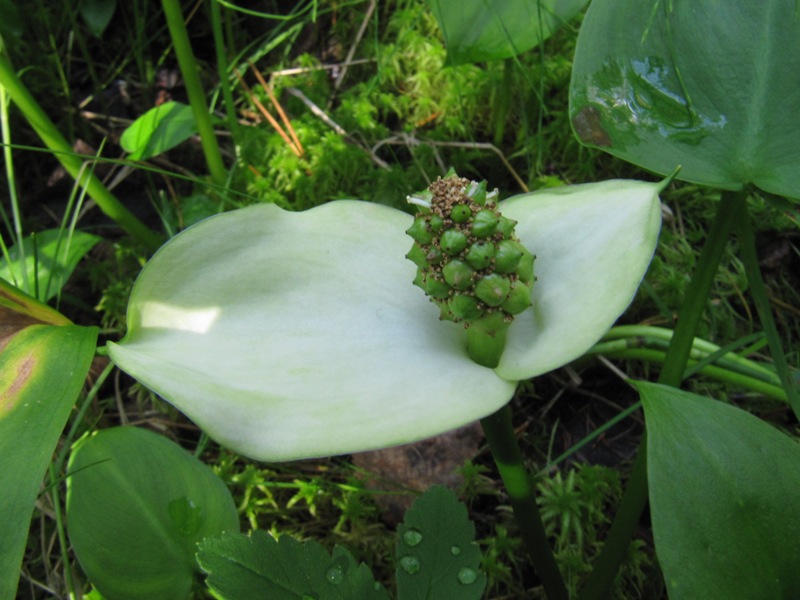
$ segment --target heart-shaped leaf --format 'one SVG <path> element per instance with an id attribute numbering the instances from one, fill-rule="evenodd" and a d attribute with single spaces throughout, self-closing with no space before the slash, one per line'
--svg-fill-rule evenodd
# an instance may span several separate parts
<path id="1" fill-rule="evenodd" d="M 79 11 L 81 16 L 91 33 L 97 37 L 101 37 L 103 33 L 110 23 L 117 6 L 117 0 L 81 0 L 79 7 Z"/>
<path id="2" fill-rule="evenodd" d="M 224 484 L 209 468 L 179 446 L 161 436 L 146 430 L 129 426 L 100 431 L 76 443 L 70 459 L 67 499 L 67 512 L 70 540 L 81 565 L 95 587 L 107 598 L 179 600 L 188 596 L 198 569 L 195 560 L 196 544 L 208 536 L 218 535 L 225 531 L 238 531 L 238 519 L 233 499 Z"/>
<path id="3" fill-rule="evenodd" d="M 800 534 L 800 445 L 757 418 L 735 407 L 665 386 L 641 382 L 636 384 L 640 392 L 646 416 L 649 491 L 656 552 L 667 582 L 670 599 L 722 598 L 733 600 L 797 598 L 800 582 L 798 543 Z"/>
<path id="4" fill-rule="evenodd" d="M 440 26 L 447 48 L 449 64 L 458 64 L 507 58 L 515 56 L 534 47 L 575 16 L 588 0 L 505 0 L 501 2 L 488 2 L 484 0 L 430 0 L 431 8 Z"/>
<path id="5" fill-rule="evenodd" d="M 800 122 L 796 117 L 800 99 L 800 70 L 796 61 L 800 51 L 800 21 L 795 0 L 765 0 L 758 2 L 695 0 L 688 2 L 655 2 L 644 6 L 640 0 L 594 0 L 582 24 L 574 61 L 570 97 L 570 113 L 577 136 L 583 141 L 657 173 L 668 174 L 681 165 L 680 179 L 727 189 L 739 189 L 751 183 L 768 192 L 798 198 L 800 194 Z"/>

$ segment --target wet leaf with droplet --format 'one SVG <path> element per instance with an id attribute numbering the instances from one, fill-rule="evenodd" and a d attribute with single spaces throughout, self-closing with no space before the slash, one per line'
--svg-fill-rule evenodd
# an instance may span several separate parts
<path id="1" fill-rule="evenodd" d="M 467 600 L 480 600 L 486 584 L 486 575 L 479 570 L 481 554 L 474 541 L 475 529 L 467 514 L 466 508 L 457 499 L 453 492 L 442 486 L 434 486 L 414 502 L 406 513 L 404 521 L 398 528 L 398 536 L 396 550 L 398 561 L 397 575 L 398 597 L 404 600 L 420 600 L 432 598 Z"/>
<path id="2" fill-rule="evenodd" d="M 207 583 L 217 597 L 227 600 L 350 600 L 389 600 L 384 588 L 376 583 L 368 566 L 357 562 L 350 552 L 337 545 L 331 554 L 320 544 L 314 541 L 300 542 L 285 534 L 277 540 L 259 529 L 248 534 L 229 534 L 207 539 L 200 544 L 197 559 L 203 571 L 208 574 Z"/>

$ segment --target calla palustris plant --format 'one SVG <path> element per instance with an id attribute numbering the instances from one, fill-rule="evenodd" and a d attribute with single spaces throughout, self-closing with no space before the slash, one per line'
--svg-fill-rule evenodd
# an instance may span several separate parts
<path id="1" fill-rule="evenodd" d="M 652 258 L 660 226 L 659 184 L 630 181 L 609 182 L 565 187 L 521 195 L 492 205 L 491 213 L 504 223 L 500 237 L 516 240 L 536 259 L 536 280 L 531 288 L 524 275 L 503 274 L 530 287 L 530 306 L 523 300 L 508 312 L 514 318 L 505 331 L 505 347 L 493 369 L 474 362 L 468 352 L 468 328 L 439 319 L 449 313 L 433 304 L 412 283 L 422 260 L 407 260 L 415 218 L 399 210 L 361 201 L 335 201 L 301 213 L 287 212 L 273 205 L 257 205 L 208 218 L 171 239 L 146 265 L 135 284 L 128 307 L 128 333 L 121 342 L 109 344 L 109 354 L 118 365 L 183 411 L 218 442 L 255 459 L 274 461 L 327 456 L 408 443 L 444 432 L 495 412 L 509 401 L 518 381 L 542 374 L 579 357 L 603 335 L 629 304 Z M 470 244 L 451 258 L 467 260 Z"/>

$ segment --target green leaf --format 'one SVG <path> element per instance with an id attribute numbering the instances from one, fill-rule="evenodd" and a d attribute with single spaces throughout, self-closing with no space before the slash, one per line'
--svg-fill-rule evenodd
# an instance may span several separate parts
<path id="1" fill-rule="evenodd" d="M 79 7 L 80 14 L 90 32 L 99 39 L 111 21 L 117 5 L 117 0 L 81 0 Z"/>
<path id="2" fill-rule="evenodd" d="M 500 211 L 519 222 L 516 235 L 537 257 L 531 309 L 517 316 L 508 329 L 506 350 L 496 371 L 475 364 L 467 354 L 465 329 L 439 319 L 439 309 L 414 285 L 415 265 L 406 258 L 411 215 L 383 206 L 357 201 L 335 201 L 302 213 L 288 213 L 273 205 L 258 205 L 208 218 L 174 237 L 144 268 L 133 289 L 128 308 L 128 333 L 119 344 L 109 343 L 109 355 L 121 367 L 182 410 L 221 443 L 251 457 L 269 461 L 325 456 L 400 444 L 436 435 L 497 411 L 511 398 L 517 381 L 552 370 L 580 356 L 601 337 L 630 303 L 654 251 L 660 225 L 659 184 L 617 181 L 526 194 L 500 203 Z"/>
<path id="3" fill-rule="evenodd" d="M 0 348 L 7 338 L 28 325 L 35 324 L 68 325 L 73 323 L 56 310 L 37 300 L 0 278 Z"/>
<path id="4" fill-rule="evenodd" d="M 501 2 L 488 2 L 484 0 L 430 0 L 431 8 L 441 28 L 447 49 L 449 64 L 460 64 L 513 57 L 534 47 L 575 16 L 588 0 L 505 0 Z"/>
<path id="5" fill-rule="evenodd" d="M 486 575 L 479 570 L 481 553 L 474 541 L 475 527 L 468 517 L 466 509 L 449 489 L 441 486 L 434 486 L 417 499 L 405 514 L 403 523 L 399 526 L 396 548 L 398 597 L 404 600 L 423 600 L 435 598 L 450 598 L 462 600 L 481 599 L 486 583 Z"/>
<path id="6" fill-rule="evenodd" d="M 119 427 L 98 432 L 77 442 L 70 457 L 67 496 L 67 512 L 70 540 L 79 562 L 93 584 L 105 597 L 113 599 L 153 599 L 176 600 L 187 597 L 192 587 L 197 567 L 194 557 L 197 543 L 207 537 L 227 531 L 238 531 L 238 520 L 235 506 L 229 491 L 211 469 L 176 444 L 150 431 L 131 427 Z"/>
<path id="7" fill-rule="evenodd" d="M 647 425 L 648 478 L 653 529 L 657 554 L 672 600 L 701 598 L 750 599 L 794 599 L 800 589 L 800 570 L 798 566 L 798 542 L 800 535 L 800 445 L 757 418 L 735 407 L 665 386 L 641 382 L 636 384 L 641 394 Z"/>
<path id="8" fill-rule="evenodd" d="M 99 237 L 80 231 L 74 231 L 70 234 L 57 229 L 49 229 L 23 239 L 23 246 L 28 280 L 38 291 L 37 297 L 44 302 L 56 296 L 64 285 L 83 256 L 100 241 Z M 10 281 L 22 282 L 19 246 L 15 245 L 9 250 L 10 264 L 4 259 L 0 259 L 0 277 Z"/>
<path id="9" fill-rule="evenodd" d="M 30 316 L 16 313 L 5 306 L 0 306 L 0 385 L 0 488 L 0 499 L 0 598 L 14 598 L 33 509 L 48 464 L 75 401 L 81 389 L 93 359 L 98 329 L 70 325 L 60 326 L 36 324 Z M 2 289 L 2 301 L 8 299 Z"/>
<path id="10" fill-rule="evenodd" d="M 370 570 L 364 563 L 358 564 L 346 549 L 335 546 L 332 557 L 321 545 L 314 541 L 300 542 L 289 536 L 281 536 L 278 541 L 261 530 L 254 530 L 250 535 L 232 534 L 207 539 L 200 544 L 197 558 L 201 568 L 208 574 L 207 585 L 224 600 L 379 600 L 388 598 L 386 591 L 376 583 Z"/>
<path id="11" fill-rule="evenodd" d="M 586 144 L 599 147 L 630 162 L 665 175 L 681 164 L 680 179 L 732 190 L 751 184 L 778 195 L 800 198 L 800 121 L 795 117 L 800 103 L 800 71 L 795 60 L 800 53 L 800 21 L 795 0 L 765 0 L 761 2 L 721 2 L 717 0 L 694 0 L 690 2 L 651 2 L 647 8 L 638 0 L 594 0 L 582 24 L 574 61 L 570 97 L 570 113 L 577 136 Z"/>
<path id="12" fill-rule="evenodd" d="M 149 110 L 133 122 L 121 136 L 120 143 L 124 150 L 130 153 L 130 160 L 144 160 L 162 153 L 176 146 L 186 140 L 197 132 L 197 126 L 190 106 L 176 102 L 167 102 Z"/>
<path id="13" fill-rule="evenodd" d="M 22 24 L 17 4 L 11 0 L 0 0 L 0 13 L 3 17 L 0 21 L 0 36 L 7 49 L 10 44 L 15 44 L 21 39 L 23 31 Z"/>

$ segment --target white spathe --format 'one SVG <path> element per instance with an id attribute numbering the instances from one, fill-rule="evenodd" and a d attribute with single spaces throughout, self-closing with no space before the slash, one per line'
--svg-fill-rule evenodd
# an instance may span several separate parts
<path id="1" fill-rule="evenodd" d="M 109 353 L 116 364 L 175 405 L 220 443 L 255 459 L 274 461 L 333 455 L 407 443 L 453 429 L 496 411 L 512 397 L 517 381 L 546 372 L 581 355 L 602 336 L 629 304 L 652 258 L 660 226 L 659 185 L 623 180 L 530 193 L 499 203 L 504 215 L 518 221 L 517 236 L 536 256 L 533 308 L 514 320 L 500 365 L 494 371 L 473 363 L 467 356 L 463 328 L 438 319 L 438 309 L 412 283 L 416 267 L 404 257 L 413 242 L 404 232 L 413 220 L 407 213 L 366 202 L 336 201 L 302 213 L 291 213 L 270 205 L 257 205 L 209 218 L 179 234 L 163 247 L 144 268 L 134 287 L 128 309 L 128 333 L 119 344 L 109 343 Z"/>

